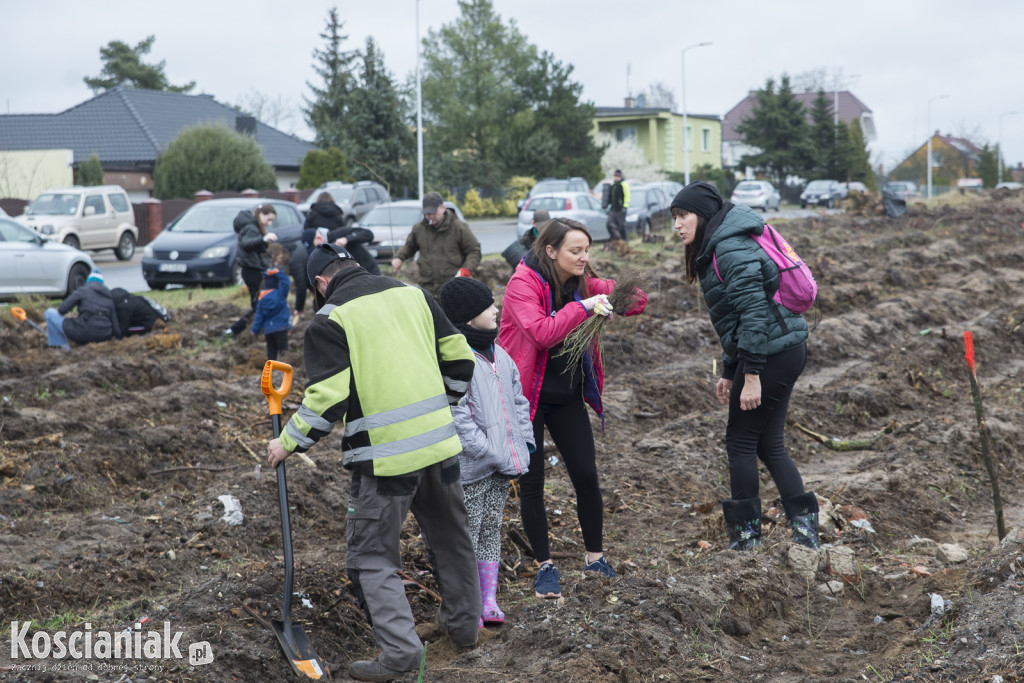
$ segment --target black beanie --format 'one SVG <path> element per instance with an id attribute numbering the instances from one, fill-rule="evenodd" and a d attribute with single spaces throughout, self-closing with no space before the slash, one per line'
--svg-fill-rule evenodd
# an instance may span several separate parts
<path id="1" fill-rule="evenodd" d="M 681 209 L 699 216 L 707 221 L 720 211 L 723 206 L 723 200 L 717 189 L 712 185 L 704 181 L 694 181 L 678 192 L 671 204 L 671 209 Z"/>
<path id="2" fill-rule="evenodd" d="M 484 283 L 469 277 L 455 277 L 444 284 L 440 291 L 440 304 L 449 320 L 454 323 L 466 323 L 482 313 L 494 303 L 494 298 L 490 289 Z"/>

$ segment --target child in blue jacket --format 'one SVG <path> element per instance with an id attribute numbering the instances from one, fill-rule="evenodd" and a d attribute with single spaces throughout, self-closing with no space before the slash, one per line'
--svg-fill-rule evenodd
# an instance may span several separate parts
<path id="1" fill-rule="evenodd" d="M 268 360 L 277 360 L 278 354 L 288 350 L 288 333 L 291 327 L 291 314 L 287 298 L 290 286 L 290 281 L 287 271 L 289 256 L 289 250 L 275 243 L 270 250 L 274 263 L 272 267 L 265 272 L 252 326 L 250 331 L 254 336 L 263 333 L 266 341 L 267 355 Z"/>

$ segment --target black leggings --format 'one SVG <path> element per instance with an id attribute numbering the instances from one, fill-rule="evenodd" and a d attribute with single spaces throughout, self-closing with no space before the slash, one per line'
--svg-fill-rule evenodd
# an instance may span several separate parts
<path id="1" fill-rule="evenodd" d="M 531 455 L 529 469 L 520 479 L 522 523 L 536 560 L 542 562 L 550 559 L 547 518 L 543 496 L 544 488 L 544 430 L 545 424 L 561 455 L 576 493 L 578 518 L 587 551 L 593 553 L 603 552 L 603 504 L 595 461 L 596 456 L 594 440 L 586 405 L 580 395 L 565 404 L 539 404 L 533 422 L 536 451 Z"/>
<path id="2" fill-rule="evenodd" d="M 767 358 L 760 377 L 762 391 L 761 405 L 754 410 L 744 411 L 740 409 L 740 395 L 744 385 L 743 362 L 738 365 L 730 396 L 729 413 L 726 436 L 732 498 L 737 500 L 758 497 L 759 487 L 757 458 L 763 462 L 771 475 L 783 499 L 805 493 L 802 479 L 784 444 L 784 428 L 792 389 L 804 367 L 806 359 L 806 345 L 802 344 Z"/>
<path id="3" fill-rule="evenodd" d="M 241 316 L 231 327 L 233 333 L 237 335 L 244 331 L 249 324 L 253 319 L 256 306 L 258 302 L 264 271 L 258 268 L 242 267 L 241 272 L 242 279 L 246 286 L 250 296 L 250 310 Z"/>

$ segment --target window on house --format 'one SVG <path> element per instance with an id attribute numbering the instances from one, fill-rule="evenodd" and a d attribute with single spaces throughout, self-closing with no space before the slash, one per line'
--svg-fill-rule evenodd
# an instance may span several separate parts
<path id="1" fill-rule="evenodd" d="M 632 140 L 636 139 L 636 127 L 620 127 L 615 129 L 615 137 L 617 141 Z"/>
<path id="2" fill-rule="evenodd" d="M 701 144 L 702 152 L 709 152 L 711 145 L 711 130 L 707 128 L 703 128 L 702 131 Z"/>

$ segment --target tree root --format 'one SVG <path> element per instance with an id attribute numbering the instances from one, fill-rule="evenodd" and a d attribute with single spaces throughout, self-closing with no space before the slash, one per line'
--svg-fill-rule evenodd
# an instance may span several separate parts
<path id="1" fill-rule="evenodd" d="M 867 450 L 872 448 L 877 440 L 883 435 L 890 433 L 895 429 L 896 424 L 895 420 L 891 420 L 884 428 L 871 437 L 859 439 L 849 439 L 845 440 L 828 437 L 813 431 L 798 423 L 794 423 L 793 426 L 831 450 L 840 451 L 844 451 Z"/>

